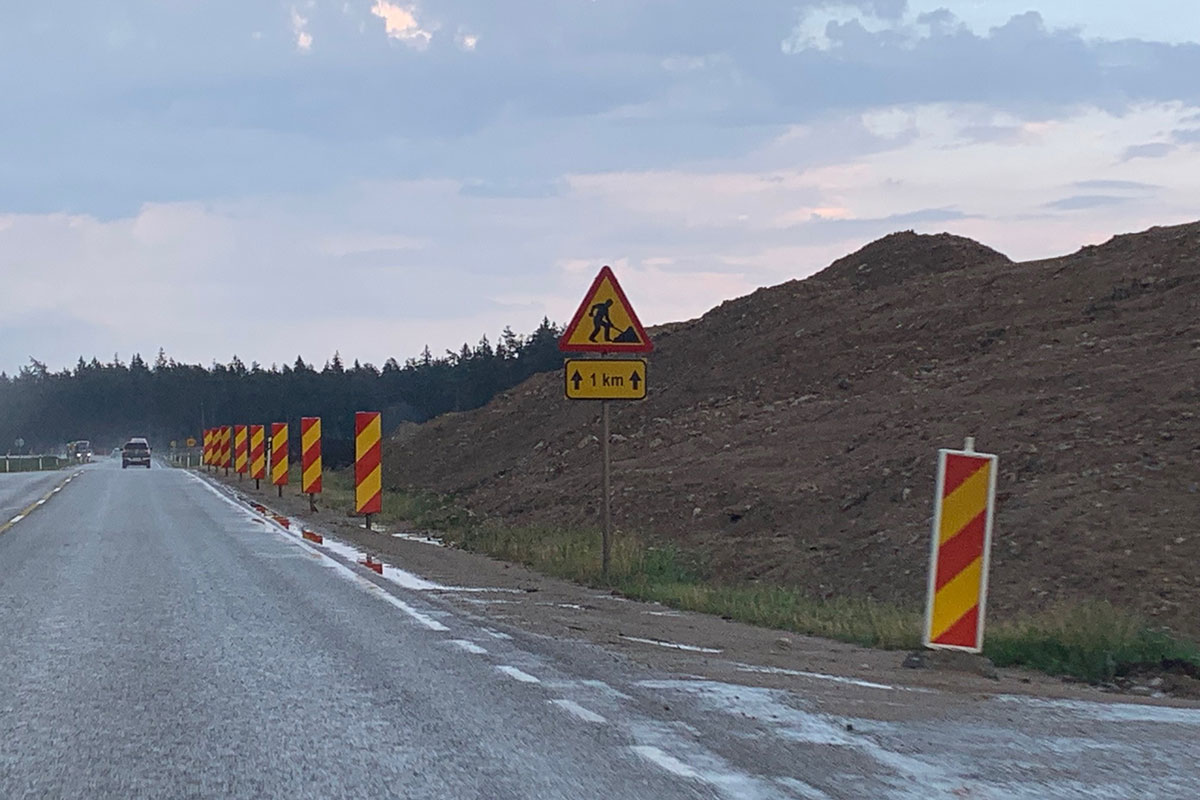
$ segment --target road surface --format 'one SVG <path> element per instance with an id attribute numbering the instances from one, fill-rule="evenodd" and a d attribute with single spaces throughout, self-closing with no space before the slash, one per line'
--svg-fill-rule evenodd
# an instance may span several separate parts
<path id="1" fill-rule="evenodd" d="M 419 590 L 376 578 L 334 550 L 303 543 L 195 475 L 174 469 L 129 470 L 104 462 L 49 476 L 0 476 L 0 526 L 27 511 L 0 536 L 0 798 L 513 798 L 653 798 L 1194 798 L 1200 795 L 1200 710 L 998 698 L 982 700 L 866 684 L 845 684 L 844 714 L 815 707 L 803 693 L 745 687 L 647 671 L 597 647 L 496 629 Z"/>

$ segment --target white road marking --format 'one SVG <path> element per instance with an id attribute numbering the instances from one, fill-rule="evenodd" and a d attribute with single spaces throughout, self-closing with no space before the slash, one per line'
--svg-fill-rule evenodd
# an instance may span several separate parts
<path id="1" fill-rule="evenodd" d="M 714 648 L 710 648 L 681 644 L 657 640 L 621 635 L 620 638 L 630 641 L 686 651 L 714 654 L 718 654 L 724 651 L 722 649 Z"/>
<path id="2" fill-rule="evenodd" d="M 441 632 L 448 631 L 448 627 L 426 615 L 372 583 L 341 562 L 316 548 L 310 546 L 302 538 L 284 530 L 281 526 L 276 525 L 275 530 L 288 541 L 320 556 L 324 564 L 338 572 L 342 577 L 346 578 L 397 608 L 428 629 Z M 188 473 L 189 477 L 199 482 L 217 496 L 236 509 L 249 519 L 257 520 L 253 513 L 203 479 Z"/>
<path id="3" fill-rule="evenodd" d="M 935 690 L 912 687 L 900 687 L 841 676 L 805 671 L 745 664 L 736 664 L 738 671 L 765 674 L 775 674 L 800 677 L 804 677 L 860 687 L 884 690 L 931 693 Z"/>
<path id="4" fill-rule="evenodd" d="M 564 699 L 557 699 L 549 701 L 582 720 L 594 724 L 602 724 L 608 722 L 604 717 L 570 700 Z"/>
<path id="5" fill-rule="evenodd" d="M 700 779 L 700 774 L 696 770 L 657 747 L 652 746 L 640 745 L 631 747 L 632 751 L 643 758 L 678 776 L 693 779 Z"/>
<path id="6" fill-rule="evenodd" d="M 509 634 L 489 629 L 484 629 L 484 632 L 494 638 L 502 640 L 511 640 L 512 638 Z"/>
<path id="7" fill-rule="evenodd" d="M 468 640 L 450 640 L 450 643 L 463 650 L 469 653 L 480 655 L 487 654 L 488 651 L 484 648 L 475 643 Z"/>
<path id="8" fill-rule="evenodd" d="M 25 514 L 20 514 L 10 520 L 9 523 L 10 525 L 15 524 L 19 522 L 25 518 Z"/>
<path id="9" fill-rule="evenodd" d="M 34 504 L 37 506 L 41 506 L 45 504 L 46 500 L 43 498 L 44 499 L 40 499 Z"/>
<path id="10" fill-rule="evenodd" d="M 496 666 L 497 670 L 520 682 L 536 684 L 541 682 L 539 679 L 515 667 L 506 665 Z"/>

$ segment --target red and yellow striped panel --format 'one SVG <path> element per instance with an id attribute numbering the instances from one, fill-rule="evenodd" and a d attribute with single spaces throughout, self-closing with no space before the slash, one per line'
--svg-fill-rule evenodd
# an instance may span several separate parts
<path id="1" fill-rule="evenodd" d="M 250 477 L 256 480 L 266 479 L 266 466 L 265 433 L 263 425 L 250 425 L 249 446 Z"/>
<path id="2" fill-rule="evenodd" d="M 247 425 L 234 425 L 234 464 L 235 472 L 242 475 L 248 471 L 248 446 Z"/>
<path id="3" fill-rule="evenodd" d="M 232 466 L 232 451 L 231 447 L 232 435 L 232 427 L 227 425 L 221 428 L 221 444 L 220 465 L 227 470 Z"/>
<path id="4" fill-rule="evenodd" d="M 378 514 L 381 510 L 381 416 L 379 412 L 357 412 L 355 422 L 355 450 L 356 454 L 355 469 L 355 500 L 356 514 Z"/>
<path id="5" fill-rule="evenodd" d="M 204 429 L 202 433 L 202 459 L 201 461 L 202 465 L 208 465 L 209 461 L 210 433 L 209 429 Z"/>
<path id="6" fill-rule="evenodd" d="M 935 511 L 925 641 L 927 646 L 979 651 L 982 647 L 987 578 L 987 568 L 994 500 L 994 486 L 997 456 L 944 450 L 939 453 L 939 494 Z"/>
<path id="7" fill-rule="evenodd" d="M 302 417 L 301 422 L 301 453 L 302 457 L 301 474 L 302 480 L 301 489 L 304 494 L 317 494 L 322 492 L 321 421 L 319 417 Z"/>
<path id="8" fill-rule="evenodd" d="M 288 445 L 288 435 L 289 431 L 287 423 L 273 423 L 271 427 L 271 477 L 272 485 L 279 486 L 288 485 L 289 458 Z"/>

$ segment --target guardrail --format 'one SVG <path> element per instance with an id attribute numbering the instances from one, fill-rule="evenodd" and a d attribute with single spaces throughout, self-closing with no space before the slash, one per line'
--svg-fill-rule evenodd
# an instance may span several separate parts
<path id="1" fill-rule="evenodd" d="M 22 456 L 0 455 L 0 473 L 7 473 L 41 471 L 57 470 L 70 463 L 68 459 L 54 455 L 26 455 Z"/>

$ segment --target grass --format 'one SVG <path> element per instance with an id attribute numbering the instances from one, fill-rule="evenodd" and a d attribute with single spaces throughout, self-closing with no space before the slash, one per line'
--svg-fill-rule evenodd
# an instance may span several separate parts
<path id="1" fill-rule="evenodd" d="M 623 532 L 614 537 L 608 580 L 601 575 L 600 531 L 549 526 L 518 526 L 478 518 L 450 498 L 422 492 L 385 490 L 383 513 L 376 519 L 385 524 L 407 523 L 424 530 L 438 531 L 445 540 L 466 550 L 525 565 L 541 573 L 590 586 L 615 590 L 625 596 L 766 627 L 886 649 L 914 649 L 921 646 L 922 610 L 900 607 L 865 598 L 814 599 L 795 587 L 755 583 L 727 584 L 714 581 L 700 558 L 673 546 L 654 546 L 644 536 Z M 1040 614 L 989 623 L 983 652 L 998 666 L 1019 666 L 1098 683 L 1143 670 L 1182 664 L 1193 670 L 1200 670 L 1200 647 L 1165 630 L 1153 628 L 1146 619 L 1105 602 L 1085 602 L 1056 608 Z M 350 512 L 354 504 L 351 472 L 325 472 L 322 507 Z"/>
<path id="2" fill-rule="evenodd" d="M 1142 616 L 1114 607 L 1110 603 L 1093 601 L 1059 607 L 1035 616 L 998 625 L 987 630 L 985 652 L 998 666 L 1023 666 L 1056 675 L 1068 675 L 1094 682 L 1100 682 L 1145 670 L 1159 670 L 1178 663 L 1200 669 L 1200 646 L 1163 629 L 1152 627 Z"/>
<path id="3" fill-rule="evenodd" d="M 0 474 L 7 473 L 45 471 L 50 471 L 59 469 L 72 462 L 55 456 L 44 456 L 40 457 L 36 456 L 6 456 L 0 455 Z"/>

